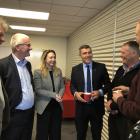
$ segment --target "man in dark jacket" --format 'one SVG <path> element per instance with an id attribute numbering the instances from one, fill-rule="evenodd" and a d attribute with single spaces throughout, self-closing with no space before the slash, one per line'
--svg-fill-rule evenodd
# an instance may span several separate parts
<path id="1" fill-rule="evenodd" d="M 132 125 L 137 121 L 138 121 L 133 127 L 130 132 L 129 135 L 128 139 L 133 140 L 139 140 L 140 138 L 140 120 L 139 122 L 140 118 L 140 69 L 139 71 L 134 78 L 131 85 L 130 90 L 128 94 L 128 98 L 126 100 L 124 97 L 122 93 L 122 92 L 119 91 L 117 94 L 113 94 L 113 99 L 118 105 L 119 109 L 123 115 L 128 116 L 126 117 L 134 123 L 130 124 Z M 138 21 L 136 25 L 136 39 L 140 46 L 140 21 Z"/>
<path id="2" fill-rule="evenodd" d="M 130 41 L 128 42 L 123 44 L 120 51 L 122 60 L 123 66 L 119 67 L 119 68 L 116 72 L 115 76 L 112 82 L 112 89 L 114 90 L 113 95 L 116 93 L 118 94 L 119 90 L 122 90 L 123 92 L 123 96 L 126 100 L 129 89 L 131 87 L 132 81 L 138 72 L 140 68 L 139 53 L 139 44 L 135 41 Z M 108 93 L 108 101 L 106 105 L 106 107 L 110 112 L 108 120 L 109 132 L 109 140 L 127 140 L 129 131 L 127 131 L 128 129 L 128 120 L 120 111 L 117 104 L 112 100 L 112 93 L 110 96 Z M 124 130 L 126 131 L 121 131 Z"/>
<path id="3" fill-rule="evenodd" d="M 2 131 L 1 140 L 31 140 L 33 123 L 34 113 L 34 101 L 33 82 L 33 78 L 31 68 L 31 64 L 24 58 L 30 55 L 31 46 L 30 37 L 26 35 L 21 33 L 17 33 L 12 36 L 10 44 L 11 44 L 12 52 L 9 56 L 4 58 L 0 60 L 0 75 L 3 82 L 3 85 L 7 93 L 9 102 L 10 112 L 10 121 L 6 129 Z"/>

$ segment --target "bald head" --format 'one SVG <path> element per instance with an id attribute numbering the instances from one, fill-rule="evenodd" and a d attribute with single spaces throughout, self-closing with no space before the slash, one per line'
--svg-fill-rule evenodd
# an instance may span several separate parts
<path id="1" fill-rule="evenodd" d="M 140 20 L 139 20 L 136 25 L 136 40 L 138 43 L 139 45 L 140 43 Z"/>

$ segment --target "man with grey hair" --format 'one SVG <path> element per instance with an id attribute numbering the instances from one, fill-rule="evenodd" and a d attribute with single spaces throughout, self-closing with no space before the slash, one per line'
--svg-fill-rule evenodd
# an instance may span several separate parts
<path id="1" fill-rule="evenodd" d="M 118 88 L 122 90 L 119 90 L 119 92 L 113 94 L 113 98 L 111 99 L 113 99 L 115 103 L 117 103 L 119 109 L 122 114 L 129 119 L 130 122 L 131 120 L 131 124 L 129 123 L 130 127 L 131 126 L 137 121 L 139 122 L 134 126 L 134 131 L 133 130 L 131 131 L 135 133 L 132 134 L 134 135 L 130 134 L 128 139 L 140 139 L 140 131 L 139 131 L 136 129 L 135 128 L 139 128 L 140 126 L 139 119 L 140 121 L 140 70 L 139 70 L 133 79 L 129 90 L 127 99 L 125 98 L 124 98 L 123 94 L 123 90 L 122 88 Z M 136 25 L 136 40 L 139 45 L 140 45 L 140 20 L 139 20 Z M 125 130 L 126 129 L 121 127 L 121 129 Z M 129 129 L 127 128 L 126 128 L 127 130 Z M 138 56 L 139 58 L 139 55 Z"/>
<path id="2" fill-rule="evenodd" d="M 10 118 L 11 118 L 7 128 L 6 129 L 2 131 L 1 140 L 31 140 L 33 123 L 34 113 L 34 101 L 33 82 L 33 78 L 31 68 L 31 64 L 25 58 L 25 57 L 30 56 L 30 50 L 32 50 L 29 36 L 26 35 L 21 33 L 16 33 L 11 37 L 11 41 L 10 44 L 12 48 L 12 54 L 0 60 L 0 74 L 3 81 L 3 84 L 8 95 L 9 100 L 10 112 Z"/>
<path id="3" fill-rule="evenodd" d="M 117 114 L 115 112 L 115 114 L 111 111 L 113 114 L 110 113 L 109 118 L 109 140 L 115 140 L 124 139 L 122 140 L 128 139 L 128 135 L 129 131 L 127 131 L 123 132 L 121 128 L 125 129 L 123 130 L 128 130 L 128 123 L 130 127 L 133 123 L 131 122 L 132 123 L 131 125 L 129 120 L 128 122 L 128 118 L 132 120 L 134 122 L 140 119 L 137 118 L 140 118 L 140 104 L 139 96 L 140 98 L 139 89 L 139 85 L 136 83 L 139 83 L 139 71 L 138 62 L 140 65 L 139 58 L 139 53 L 140 37 L 140 19 L 136 24 L 136 28 L 135 33 L 136 33 L 137 49 L 135 54 L 137 54 L 135 57 L 134 53 L 128 53 L 127 50 L 124 50 L 123 53 L 124 57 L 122 57 L 123 61 L 133 60 L 132 57 L 133 55 L 133 58 L 136 58 L 135 61 L 131 62 L 132 67 L 129 66 L 128 62 L 125 64 L 130 67 L 128 70 L 130 70 L 125 75 L 127 76 L 124 76 L 123 71 L 121 76 L 120 74 L 120 76 L 120 78 L 116 78 L 120 80 L 114 80 L 112 81 L 116 81 L 117 86 L 115 89 L 115 90 L 119 90 L 119 92 L 118 92 L 113 94 L 113 97 L 110 98 L 108 102 L 106 105 L 107 109 L 110 110 L 115 107 L 112 103 L 112 101 L 113 100 L 115 101 L 118 108 L 121 113 Z M 125 93 L 123 92 L 130 89 L 127 99 L 125 98 L 124 97 L 122 93 Z M 132 75 L 132 72 L 137 68 L 136 74 Z M 115 78 L 116 77 L 119 77 L 119 75 L 117 73 L 121 73 L 120 72 L 116 72 Z M 121 82 L 118 81 L 121 81 L 125 81 L 125 83 Z M 132 78 L 128 80 L 129 77 L 133 77 Z M 128 57 L 127 59 L 126 55 L 127 53 Z M 121 66 L 118 70 L 119 71 L 120 71 Z M 136 68 L 134 69 L 130 69 L 132 68 Z M 132 45 L 127 44 L 130 46 Z M 112 100 L 111 101 L 110 99 L 112 98 Z M 120 92 L 120 91 L 124 91 L 122 92 Z M 131 58 L 130 56 L 131 54 Z M 120 86 L 119 85 L 120 82 Z M 126 118 L 127 116 L 127 120 Z"/>
<path id="4" fill-rule="evenodd" d="M 122 60 L 123 65 L 118 68 L 112 82 L 112 90 L 114 91 L 113 94 L 108 94 L 108 102 L 106 103 L 106 107 L 109 112 L 110 112 L 108 120 L 109 130 L 109 140 L 127 140 L 128 135 L 129 131 L 128 126 L 129 121 L 128 120 L 120 111 L 117 104 L 113 102 L 112 96 L 116 93 L 118 94 L 119 90 L 122 90 L 123 92 L 123 96 L 126 100 L 127 96 L 127 94 L 134 78 L 137 74 L 138 73 L 140 68 L 139 53 L 139 44 L 135 41 L 129 41 L 125 43 L 124 43 L 122 47 L 120 49 L 120 56 Z M 122 129 L 126 131 L 125 132 L 121 129 L 119 128 L 124 128 Z"/>
<path id="5" fill-rule="evenodd" d="M 7 93 L 2 90 L 1 77 L 0 79 L 0 134 L 1 136 L 2 127 L 4 128 L 4 124 L 5 124 L 7 123 L 9 119 L 8 120 L 9 116 L 9 114 L 8 111 L 9 113 L 8 109 L 9 111 L 7 104 L 8 106 L 8 101 L 7 101 L 8 99 L 6 94 Z M 5 41 L 4 36 L 5 33 L 8 29 L 8 25 L 5 20 L 1 17 L 0 18 L 0 45 Z M 3 125 L 2 124 L 2 122 L 4 122 Z"/>

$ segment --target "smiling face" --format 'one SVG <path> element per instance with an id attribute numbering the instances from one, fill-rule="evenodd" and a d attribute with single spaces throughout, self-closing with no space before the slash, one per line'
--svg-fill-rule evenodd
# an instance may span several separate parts
<path id="1" fill-rule="evenodd" d="M 122 60 L 122 63 L 128 66 L 131 64 L 134 58 L 136 53 L 131 49 L 130 48 L 128 45 L 125 45 L 121 47 L 120 52 L 121 55 L 120 56 Z"/>
<path id="2" fill-rule="evenodd" d="M 51 69 L 55 66 L 56 62 L 56 54 L 54 52 L 50 52 L 48 53 L 47 54 L 45 59 L 46 65 L 49 66 L 47 67 Z"/>
<path id="3" fill-rule="evenodd" d="M 28 57 L 26 56 L 30 56 L 30 52 L 32 49 L 30 42 L 30 38 L 23 38 L 22 41 L 22 43 L 17 45 L 16 48 L 18 55 L 22 57 L 23 58 Z"/>
<path id="4" fill-rule="evenodd" d="M 80 51 L 80 55 L 82 59 L 83 63 L 87 64 L 91 62 L 92 60 L 93 55 L 92 52 L 91 48 L 82 48 Z"/>

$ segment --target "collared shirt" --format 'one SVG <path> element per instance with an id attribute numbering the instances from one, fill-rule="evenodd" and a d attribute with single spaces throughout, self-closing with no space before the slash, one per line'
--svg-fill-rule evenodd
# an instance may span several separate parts
<path id="1" fill-rule="evenodd" d="M 21 83 L 22 93 L 22 100 L 18 106 L 15 108 L 18 109 L 25 110 L 31 108 L 34 104 L 34 97 L 33 88 L 31 82 L 31 78 L 29 73 L 26 67 L 27 61 L 25 59 L 21 60 L 19 60 L 13 53 L 12 55 L 15 61 L 18 71 Z"/>
<path id="2" fill-rule="evenodd" d="M 84 92 L 87 92 L 87 65 L 89 65 L 90 73 L 90 77 L 92 82 L 92 61 L 91 63 L 87 64 L 83 63 L 83 67 L 84 77 L 85 87 Z M 92 83 L 91 81 L 91 91 L 93 91 Z"/>
<path id="3" fill-rule="evenodd" d="M 84 77 L 85 87 L 84 92 L 87 92 L 87 68 L 87 64 L 83 63 L 83 67 Z M 91 61 L 88 65 L 89 65 L 90 72 L 91 84 L 91 91 L 93 91 L 93 86 L 95 85 L 92 85 L 92 63 Z M 103 96 L 104 94 L 102 89 L 99 89 L 99 92 L 100 96 Z M 94 76 L 94 75 L 93 74 L 93 76 Z"/>
<path id="4" fill-rule="evenodd" d="M 129 68 L 127 65 L 123 64 L 124 73 L 123 76 L 130 71 L 136 68 L 136 66 L 137 68 L 139 64 L 140 66 L 140 61 L 137 62 L 137 63 L 133 65 Z"/>

